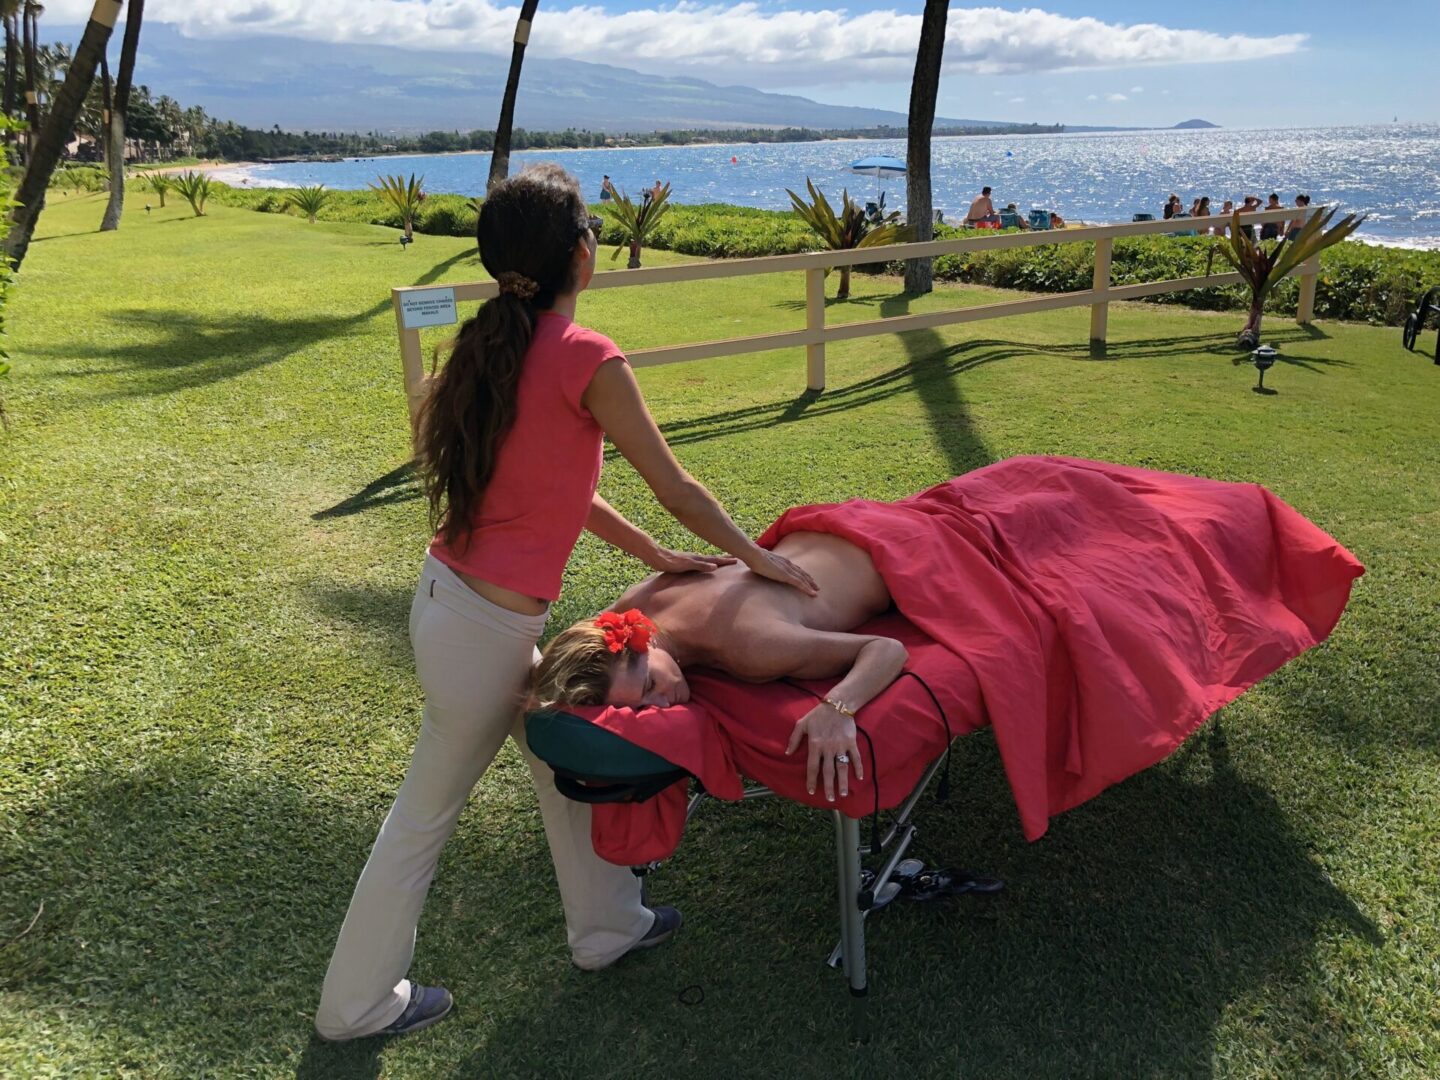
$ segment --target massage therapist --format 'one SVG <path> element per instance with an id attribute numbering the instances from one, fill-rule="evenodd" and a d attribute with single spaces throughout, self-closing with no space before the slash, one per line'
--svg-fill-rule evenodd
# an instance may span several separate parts
<path id="1" fill-rule="evenodd" d="M 812 577 L 785 558 L 759 548 L 736 526 L 707 490 L 679 465 L 651 417 L 626 358 L 611 340 L 574 322 L 577 298 L 593 278 L 597 243 L 577 181 L 557 166 L 540 166 L 498 184 L 483 202 L 477 229 L 481 260 L 501 291 L 464 324 L 420 414 L 419 462 L 436 530 L 410 610 L 409 631 L 426 705 L 410 767 L 356 886 L 325 979 L 314 1026 L 323 1039 L 338 1040 L 413 1032 L 445 1018 L 453 1004 L 448 991 L 408 980 L 417 923 L 440 854 L 472 789 L 510 734 L 530 765 L 562 898 L 573 962 L 586 970 L 602 969 L 633 949 L 659 944 L 679 929 L 680 913 L 671 907 L 644 907 L 638 879 L 627 869 L 603 862 L 591 848 L 589 806 L 565 800 L 526 745 L 519 703 L 551 602 L 559 596 L 563 568 L 583 528 L 661 572 L 709 571 L 732 559 L 668 551 L 610 507 L 596 492 L 606 434 L 667 510 L 691 531 L 766 577 L 814 594 Z"/>

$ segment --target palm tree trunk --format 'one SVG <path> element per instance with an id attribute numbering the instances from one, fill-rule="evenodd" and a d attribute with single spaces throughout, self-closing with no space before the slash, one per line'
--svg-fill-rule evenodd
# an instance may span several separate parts
<path id="1" fill-rule="evenodd" d="M 850 286 L 851 266 L 846 266 L 839 269 L 840 281 L 836 296 L 836 300 L 843 300 L 848 299 L 850 292 Z"/>
<path id="2" fill-rule="evenodd" d="M 40 116 L 38 100 L 35 25 L 32 5 L 27 2 L 21 10 L 22 44 L 24 71 L 25 115 L 30 127 L 24 138 L 25 160 L 27 165 L 31 157 L 40 127 Z"/>
<path id="3" fill-rule="evenodd" d="M 109 160 L 110 180 L 110 195 L 100 229 L 106 231 L 118 229 L 123 211 L 125 188 L 125 162 L 126 122 L 143 12 L 144 0 L 129 0 L 126 13 L 126 27 L 122 45 L 121 59 L 106 131 L 108 142 L 107 156 Z"/>
<path id="4" fill-rule="evenodd" d="M 907 220 L 914 230 L 914 241 L 923 242 L 933 239 L 931 171 L 931 142 L 938 92 L 948 11 L 948 0 L 925 0 L 909 105 L 907 136 Z M 930 293 L 933 286 L 932 259 L 907 260 L 905 272 L 905 292 L 912 294 Z"/>
<path id="5" fill-rule="evenodd" d="M 17 68 L 20 62 L 20 47 L 16 17 L 13 13 L 6 13 L 4 17 L 5 57 L 6 72 L 3 93 L 3 112 L 9 116 L 15 113 L 17 90 L 19 84 Z"/>
<path id="6" fill-rule="evenodd" d="M 17 271 L 23 261 L 44 204 L 45 193 L 67 137 L 80 113 L 121 8 L 121 0 L 98 0 L 87 23 L 59 92 L 53 102 L 45 123 L 35 139 L 34 150 L 15 197 L 18 204 L 13 213 L 14 224 L 5 242 L 5 249 Z"/>
<path id="7" fill-rule="evenodd" d="M 538 0 L 523 0 L 514 38 L 512 57 L 494 142 L 487 186 L 487 191 L 508 176 L 508 170 L 514 111 L 523 58 Z"/>
<path id="8" fill-rule="evenodd" d="M 641 242 L 637 239 L 632 239 L 629 244 L 629 259 L 627 264 L 627 268 L 634 269 L 641 267 Z"/>
<path id="9" fill-rule="evenodd" d="M 1256 298 L 1252 303 L 1245 326 L 1238 338 L 1238 343 L 1241 347 L 1252 350 L 1259 347 L 1264 307 L 1264 298 Z"/>

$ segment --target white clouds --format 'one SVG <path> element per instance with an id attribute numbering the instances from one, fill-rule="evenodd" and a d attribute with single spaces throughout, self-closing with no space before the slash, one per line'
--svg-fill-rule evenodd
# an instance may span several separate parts
<path id="1" fill-rule="evenodd" d="M 1116 103 L 1124 102 L 1128 100 L 1127 95 L 1119 92 L 1108 94 L 1105 99 L 1107 102 Z"/>
<path id="2" fill-rule="evenodd" d="M 1009 103 L 1014 104 L 1023 104 L 1026 100 L 1026 98 L 1022 96 L 1016 96 L 1008 99 Z"/>
<path id="3" fill-rule="evenodd" d="M 812 85 L 868 79 L 909 81 L 920 22 L 918 15 L 879 11 L 851 15 L 842 9 L 791 10 L 744 0 L 734 3 L 681 0 L 666 7 L 612 12 L 593 4 L 539 8 L 528 48 L 537 55 L 583 59 L 660 72 L 775 85 Z M 945 71 L 992 75 L 1248 60 L 1292 53 L 1302 48 L 1307 35 L 1250 36 L 1140 24 L 1126 26 L 1026 9 L 981 8 L 951 8 L 945 53 Z M 393 45 L 412 49 L 449 50 L 508 55 L 518 9 L 481 0 L 149 0 L 146 21 L 170 23 L 192 36 L 229 37 L 266 32 L 318 41 Z M 80 22 L 88 15 L 92 0 L 49 0 L 46 13 L 52 22 Z"/>
<path id="4" fill-rule="evenodd" d="M 1144 89 L 1143 87 L 1138 85 L 1130 88 L 1130 94 L 1138 94 L 1143 93 Z"/>

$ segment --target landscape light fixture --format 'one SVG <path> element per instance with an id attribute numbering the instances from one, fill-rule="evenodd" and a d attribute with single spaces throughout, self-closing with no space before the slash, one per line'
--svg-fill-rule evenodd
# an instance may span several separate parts
<path id="1" fill-rule="evenodd" d="M 1255 393 L 1266 394 L 1271 394 L 1275 391 L 1266 389 L 1263 382 L 1264 374 L 1275 362 L 1279 352 L 1274 347 L 1267 345 L 1261 345 L 1252 352 L 1252 360 L 1259 374 L 1259 380 L 1253 389 Z"/>
<path id="2" fill-rule="evenodd" d="M 413 237 L 402 233 L 398 240 L 402 246 L 402 250 L 406 250 L 413 241 Z"/>

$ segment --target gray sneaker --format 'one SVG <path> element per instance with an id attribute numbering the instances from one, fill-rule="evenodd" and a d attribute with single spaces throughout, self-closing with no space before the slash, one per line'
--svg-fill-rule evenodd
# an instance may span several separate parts
<path id="1" fill-rule="evenodd" d="M 683 926 L 683 917 L 676 907 L 665 905 L 659 905 L 650 909 L 656 917 L 648 932 L 630 948 L 630 952 L 654 947 L 670 939 Z"/>
<path id="2" fill-rule="evenodd" d="M 444 987 L 426 987 L 412 981 L 410 1002 L 397 1020 L 375 1034 L 388 1037 L 407 1034 L 421 1030 L 437 1023 L 449 1015 L 453 1007 L 453 997 Z"/>

